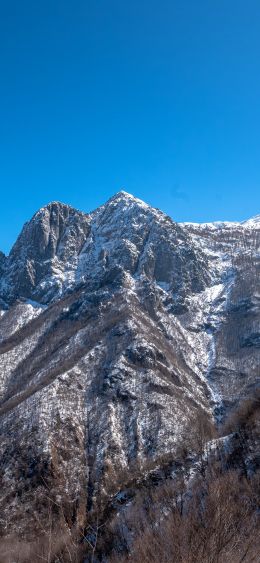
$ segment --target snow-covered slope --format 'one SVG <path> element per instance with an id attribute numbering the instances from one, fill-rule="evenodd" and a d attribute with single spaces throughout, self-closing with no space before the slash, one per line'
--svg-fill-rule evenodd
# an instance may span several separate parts
<path id="1" fill-rule="evenodd" d="M 210 419 L 214 414 L 219 417 L 242 397 L 250 393 L 259 379 L 259 222 L 256 217 L 244 223 L 198 224 L 177 224 L 160 211 L 124 192 L 120 192 L 88 216 L 61 203 L 53 203 L 40 210 L 24 228 L 8 257 L 0 256 L 0 290 L 1 440 L 0 444 L 1 460 L 0 527 L 30 534 L 35 530 L 35 514 L 44 519 L 44 500 L 47 490 L 57 504 L 61 502 L 68 522 L 84 523 L 87 508 L 91 507 L 100 493 L 107 495 L 107 483 L 132 463 L 144 464 L 148 460 L 178 450 L 193 418 L 201 411 Z"/>

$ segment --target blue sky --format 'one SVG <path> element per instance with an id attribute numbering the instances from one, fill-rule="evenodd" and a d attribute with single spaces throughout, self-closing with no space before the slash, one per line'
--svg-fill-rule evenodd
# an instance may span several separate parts
<path id="1" fill-rule="evenodd" d="M 122 188 L 160 208 L 179 221 L 241 220 L 259 212 L 260 194 L 260 33 L 260 4 L 259 0 L 111 0 L 0 0 L 0 171 L 1 205 L 0 248 L 7 252 L 14 241 L 24 222 L 40 207 L 52 200 L 60 200 L 86 211 L 93 209 Z"/>

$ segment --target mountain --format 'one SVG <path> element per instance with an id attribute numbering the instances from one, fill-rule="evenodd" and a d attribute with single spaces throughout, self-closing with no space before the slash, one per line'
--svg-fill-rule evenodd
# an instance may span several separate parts
<path id="1" fill-rule="evenodd" d="M 230 410 L 252 394 L 259 383 L 259 260 L 260 222 L 259 215 L 243 223 L 178 224 L 164 214 L 125 192 L 119 192 L 104 205 L 87 215 L 59 202 L 54 202 L 39 210 L 25 226 L 8 256 L 0 255 L 0 324 L 1 402 L 0 407 L 1 451 L 0 530 L 1 536 L 35 537 L 49 518 L 49 498 L 57 508 L 54 517 L 68 527 L 84 528 L 87 516 L 100 502 L 110 498 L 111 485 L 117 477 L 136 465 L 141 469 L 169 454 L 176 455 L 199 415 L 209 424 L 222 421 Z"/>

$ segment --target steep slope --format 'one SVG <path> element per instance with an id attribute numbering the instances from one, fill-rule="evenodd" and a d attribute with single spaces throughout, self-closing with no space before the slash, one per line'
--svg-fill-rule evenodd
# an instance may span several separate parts
<path id="1" fill-rule="evenodd" d="M 258 381 L 259 296 L 257 292 L 259 228 L 257 219 L 241 224 L 201 225 L 178 225 L 163 213 L 121 191 L 93 213 L 86 215 L 59 203 L 53 203 L 40 210 L 24 228 L 9 256 L 2 259 L 1 282 L 0 356 L 1 376 L 0 432 L 1 470 L 0 526 L 2 535 L 16 533 L 33 537 L 48 519 L 50 498 L 55 519 L 67 526 L 84 526 L 87 512 L 95 507 L 100 498 L 106 499 L 117 474 L 134 464 L 143 467 L 148 460 L 155 460 L 170 451 L 173 455 L 182 445 L 191 423 L 200 413 L 209 420 L 248 393 Z"/>
<path id="2" fill-rule="evenodd" d="M 57 202 L 53 202 L 44 208 L 40 209 L 28 223 L 26 223 L 17 241 L 13 247 L 9 256 L 5 261 L 0 288 L 2 299 L 8 303 L 12 303 L 18 298 L 22 297 L 47 303 L 52 299 L 59 296 L 74 280 L 74 274 L 77 267 L 78 255 L 89 233 L 89 221 L 88 216 L 65 205 Z"/>
<path id="3" fill-rule="evenodd" d="M 196 246 L 203 247 L 209 258 L 209 262 L 220 282 L 219 291 L 214 304 L 214 315 L 210 315 L 207 330 L 212 336 L 211 351 L 211 358 L 208 375 L 210 384 L 219 400 L 221 410 L 234 405 L 238 400 L 252 393 L 254 389 L 259 383 L 260 352 L 259 348 L 260 326 L 260 301 L 259 284 L 260 264 L 259 260 L 260 252 L 260 224 L 259 215 L 242 223 L 223 223 L 199 225 L 187 224 L 183 226 L 192 237 Z"/>
<path id="4" fill-rule="evenodd" d="M 154 303 L 156 293 L 144 295 L 144 288 L 136 288 L 136 293 L 129 285 L 129 277 L 94 290 L 92 285 L 84 287 L 44 312 L 18 333 L 1 344 L 1 357 L 6 376 L 1 409 L 3 428 L 1 452 L 4 463 L 2 479 L 2 517 L 12 528 L 16 523 L 15 514 L 19 519 L 19 529 L 34 527 L 35 504 L 46 493 L 44 483 L 48 483 L 48 490 L 55 502 L 60 498 L 71 507 L 68 518 L 80 518 L 88 503 L 90 508 L 109 469 L 119 471 L 132 462 L 138 462 L 176 448 L 186 430 L 190 414 L 197 409 L 208 408 L 206 383 L 186 364 L 185 356 L 191 351 L 177 323 L 173 322 L 166 327 L 159 317 L 160 307 Z M 23 524 L 19 516 L 26 504 L 27 517 Z M 18 483 L 20 493 L 10 502 L 11 493 L 17 490 Z"/>

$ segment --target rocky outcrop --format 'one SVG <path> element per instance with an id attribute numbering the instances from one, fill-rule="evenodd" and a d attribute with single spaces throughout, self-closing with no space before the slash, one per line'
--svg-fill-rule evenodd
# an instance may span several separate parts
<path id="1" fill-rule="evenodd" d="M 61 295 L 65 288 L 72 282 L 77 265 L 78 256 L 89 234 L 89 221 L 88 216 L 58 202 L 54 202 L 37 212 L 32 219 L 24 227 L 8 258 L 6 259 L 3 277 L 1 281 L 2 291 L 2 297 L 9 304 L 22 297 L 46 303 Z"/>

